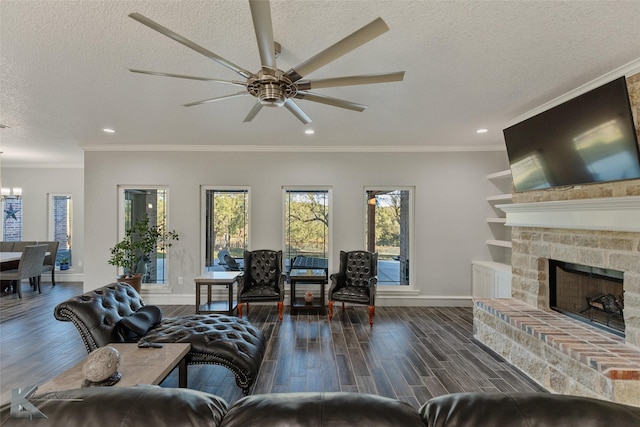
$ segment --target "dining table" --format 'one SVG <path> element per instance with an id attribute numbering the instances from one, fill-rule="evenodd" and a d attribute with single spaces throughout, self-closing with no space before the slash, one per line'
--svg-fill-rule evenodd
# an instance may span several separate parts
<path id="1" fill-rule="evenodd" d="M 21 260 L 22 252 L 0 252 L 0 263 L 5 262 L 13 261 L 17 261 Z"/>

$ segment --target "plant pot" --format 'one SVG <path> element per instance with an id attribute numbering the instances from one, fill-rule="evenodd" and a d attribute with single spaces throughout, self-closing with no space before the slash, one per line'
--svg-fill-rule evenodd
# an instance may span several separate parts
<path id="1" fill-rule="evenodd" d="M 62 271 L 67 270 L 69 269 L 69 265 L 68 261 L 67 263 L 62 263 L 62 262 L 58 265 L 60 265 L 60 270 Z"/>
<path id="2" fill-rule="evenodd" d="M 143 276 L 141 273 L 137 273 L 132 276 L 126 277 L 128 276 L 118 276 L 117 279 L 118 282 L 122 282 L 126 283 L 130 285 L 139 293 L 141 292 L 142 276 Z"/>

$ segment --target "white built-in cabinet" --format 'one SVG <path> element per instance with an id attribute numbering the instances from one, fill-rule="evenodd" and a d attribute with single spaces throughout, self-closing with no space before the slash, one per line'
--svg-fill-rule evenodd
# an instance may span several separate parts
<path id="1" fill-rule="evenodd" d="M 489 261 L 472 261 L 472 296 L 475 298 L 511 298 L 511 266 L 501 263 Z"/>
<path id="2" fill-rule="evenodd" d="M 486 175 L 490 188 L 486 198 L 490 213 L 486 219 L 492 236 L 486 240 L 491 256 L 491 260 L 472 261 L 472 297 L 477 298 L 511 298 L 511 237 L 510 228 L 506 224 L 506 214 L 495 205 L 511 203 L 512 197 L 512 182 L 510 169 Z"/>

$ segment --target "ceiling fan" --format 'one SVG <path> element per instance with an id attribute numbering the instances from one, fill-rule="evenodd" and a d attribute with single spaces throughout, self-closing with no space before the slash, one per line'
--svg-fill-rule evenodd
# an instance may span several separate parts
<path id="1" fill-rule="evenodd" d="M 229 95 L 183 104 L 188 107 L 243 96 L 254 96 L 258 100 L 243 121 L 250 122 L 264 106 L 280 107 L 284 106 L 305 124 L 310 123 L 311 119 L 292 99 L 301 99 L 361 112 L 368 106 L 311 92 L 308 90 L 322 88 L 401 81 L 404 76 L 404 71 L 389 73 L 349 76 L 312 80 L 302 79 L 307 75 L 375 38 L 389 30 L 385 22 L 378 18 L 297 66 L 285 72 L 276 67 L 276 51 L 280 46 L 274 42 L 270 6 L 269 0 L 249 0 L 250 7 L 261 61 L 261 70 L 254 74 L 138 13 L 131 13 L 129 17 L 238 73 L 246 81 L 231 81 L 209 78 L 134 69 L 130 72 L 153 75 L 222 83 L 245 87 L 242 91 Z"/>

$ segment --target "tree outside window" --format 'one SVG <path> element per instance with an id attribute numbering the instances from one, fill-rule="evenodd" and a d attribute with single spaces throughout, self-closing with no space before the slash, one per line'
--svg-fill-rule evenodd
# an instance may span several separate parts
<path id="1" fill-rule="evenodd" d="M 224 260 L 224 254 L 227 254 L 241 263 L 244 251 L 248 249 L 249 235 L 249 189 L 205 189 L 205 208 L 205 271 L 229 269 Z"/>
<path id="2" fill-rule="evenodd" d="M 300 256 L 315 259 L 315 265 L 326 268 L 328 264 L 329 246 L 329 190 L 316 190 L 304 189 L 300 190 L 290 189 L 285 189 L 285 262 L 289 267 L 295 258 Z"/>
<path id="3" fill-rule="evenodd" d="M 367 251 L 378 252 L 378 283 L 384 285 L 409 285 L 410 274 L 411 194 L 411 190 L 389 189 L 366 189 L 366 237 Z"/>

